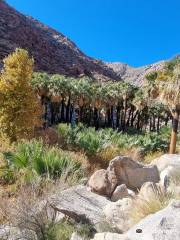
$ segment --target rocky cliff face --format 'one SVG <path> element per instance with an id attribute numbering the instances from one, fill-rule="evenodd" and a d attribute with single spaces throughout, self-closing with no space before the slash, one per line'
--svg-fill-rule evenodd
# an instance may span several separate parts
<path id="1" fill-rule="evenodd" d="M 161 61 L 150 65 L 148 65 L 141 67 L 136 68 L 129 66 L 129 65 L 118 62 L 114 63 L 107 63 L 107 66 L 113 69 L 118 75 L 121 79 L 126 81 L 132 84 L 141 86 L 143 83 L 147 74 L 153 71 L 156 71 L 162 69 L 164 65 L 165 61 Z"/>
<path id="2" fill-rule="evenodd" d="M 116 80 L 120 79 L 114 71 L 101 61 L 91 58 L 82 53 L 75 44 L 62 34 L 45 25 L 30 17 L 27 17 L 17 11 L 1 0 L 0 3 L 0 63 L 2 66 L 2 59 L 15 49 L 16 47 L 20 47 L 28 50 L 35 60 L 35 71 L 45 71 L 51 73 L 58 73 L 62 74 L 75 76 L 84 75 L 89 75 L 93 76 L 97 79 L 101 79 L 105 80 L 110 78 Z"/>

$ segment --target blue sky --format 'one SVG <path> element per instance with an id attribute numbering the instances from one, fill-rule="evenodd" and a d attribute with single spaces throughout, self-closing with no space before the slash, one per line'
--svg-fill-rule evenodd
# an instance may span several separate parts
<path id="1" fill-rule="evenodd" d="M 76 43 L 80 49 L 88 55 L 106 61 L 118 61 L 127 63 L 133 66 L 139 66 L 155 62 L 162 59 L 168 59 L 180 52 L 180 0 L 50 0 L 7 0 L 8 3 L 23 13 L 30 15 L 48 25 L 63 33 Z"/>

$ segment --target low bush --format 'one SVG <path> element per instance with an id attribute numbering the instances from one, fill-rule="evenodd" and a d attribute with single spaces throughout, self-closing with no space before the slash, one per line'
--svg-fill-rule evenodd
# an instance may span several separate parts
<path id="1" fill-rule="evenodd" d="M 132 152 L 131 150 L 136 148 L 144 156 L 150 153 L 159 152 L 163 152 L 167 151 L 169 143 L 169 139 L 170 133 L 169 128 L 162 128 L 159 133 L 134 133 L 135 134 L 130 133 L 126 133 L 118 132 L 112 129 L 102 129 L 98 131 L 91 127 L 87 128 L 81 124 L 73 128 L 64 124 L 60 124 L 58 127 L 59 134 L 64 137 L 66 143 L 73 147 L 77 150 L 81 150 L 85 152 L 89 156 L 95 156 L 100 154 L 105 157 L 104 160 L 107 161 L 108 151 L 113 152 L 115 148 L 118 155 L 119 154 L 125 152 Z M 112 152 L 109 157 L 114 156 Z M 113 151 L 110 151 L 110 148 L 113 148 Z"/>
<path id="2" fill-rule="evenodd" d="M 7 166 L 8 164 L 9 169 L 15 172 L 19 172 L 20 170 L 22 176 L 28 181 L 38 176 L 46 177 L 52 179 L 56 179 L 64 175 L 69 176 L 70 174 L 74 174 L 81 171 L 81 163 L 76 155 L 62 150 L 57 147 L 48 147 L 44 146 L 42 140 L 32 140 L 30 141 L 22 142 L 17 145 L 15 152 L 8 152 L 4 153 L 4 156 L 7 161 Z M 83 157 L 80 155 L 81 159 Z"/>

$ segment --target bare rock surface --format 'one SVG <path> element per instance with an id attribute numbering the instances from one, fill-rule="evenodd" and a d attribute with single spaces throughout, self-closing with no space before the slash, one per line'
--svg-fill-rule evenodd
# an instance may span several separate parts
<path id="1" fill-rule="evenodd" d="M 103 212 L 105 216 L 106 221 L 109 223 L 112 228 L 118 229 L 120 233 L 126 232 L 132 225 L 132 222 L 130 216 L 130 212 L 132 208 L 132 200 L 128 198 L 124 198 L 120 200 L 119 200 L 116 202 L 112 202 L 107 205 L 104 207 Z"/>
<path id="2" fill-rule="evenodd" d="M 171 166 L 172 167 L 177 169 L 178 167 L 180 170 L 180 154 L 165 154 L 161 156 L 162 157 L 157 158 L 152 161 L 152 164 L 156 165 L 159 171 L 160 172 L 161 172 L 166 169 L 166 168 Z"/>
<path id="3" fill-rule="evenodd" d="M 107 63 L 107 66 L 112 68 L 118 75 L 122 79 L 132 84 L 142 86 L 145 80 L 145 76 L 149 73 L 154 71 L 161 70 L 164 66 L 165 61 L 161 61 L 156 63 L 140 67 L 134 68 L 136 67 L 132 67 L 127 64 L 121 63 L 122 62 L 117 62 Z"/>
<path id="4" fill-rule="evenodd" d="M 157 167 L 154 165 L 144 165 L 135 161 L 134 162 L 131 158 L 124 156 L 119 156 L 114 158 L 114 159 L 110 161 L 109 166 L 107 170 L 110 181 L 113 186 L 117 181 L 118 185 L 125 183 L 127 187 L 131 189 L 140 189 L 142 185 L 146 182 L 155 182 L 153 183 L 159 182 L 160 178 L 159 177 L 159 173 Z"/>
<path id="5" fill-rule="evenodd" d="M 91 192 L 87 190 L 87 187 L 83 186 L 79 186 L 73 187 L 69 189 L 56 194 L 49 199 L 50 204 L 52 208 L 76 220 L 77 221 L 79 221 L 92 224 L 97 225 L 101 222 L 103 217 L 103 211 L 102 213 L 103 208 L 111 201 L 108 200 L 104 197 Z"/>
<path id="6" fill-rule="evenodd" d="M 179 240 L 180 238 L 180 201 L 177 201 L 173 200 L 169 205 L 169 206 L 162 210 L 154 214 L 150 215 L 143 219 L 136 225 L 129 230 L 126 235 L 130 238 L 128 239 L 137 240 Z M 137 233 L 137 229 L 141 229 L 142 231 L 141 233 Z"/>

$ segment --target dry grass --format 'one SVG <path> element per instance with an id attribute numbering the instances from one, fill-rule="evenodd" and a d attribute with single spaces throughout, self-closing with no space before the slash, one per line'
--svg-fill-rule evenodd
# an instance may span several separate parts
<path id="1" fill-rule="evenodd" d="M 157 195 L 153 195 L 152 197 L 148 199 L 142 198 L 137 198 L 134 202 L 131 214 L 131 217 L 134 223 L 138 223 L 140 220 L 149 215 L 157 212 L 166 207 L 169 203 L 174 197 L 171 193 L 167 194 L 162 194 L 161 196 Z"/>
<path id="2" fill-rule="evenodd" d="M 147 154 L 144 158 L 143 162 L 147 164 L 150 164 L 152 161 L 153 160 L 163 155 L 164 153 L 165 152 L 158 151 L 156 152 L 151 152 Z"/>

